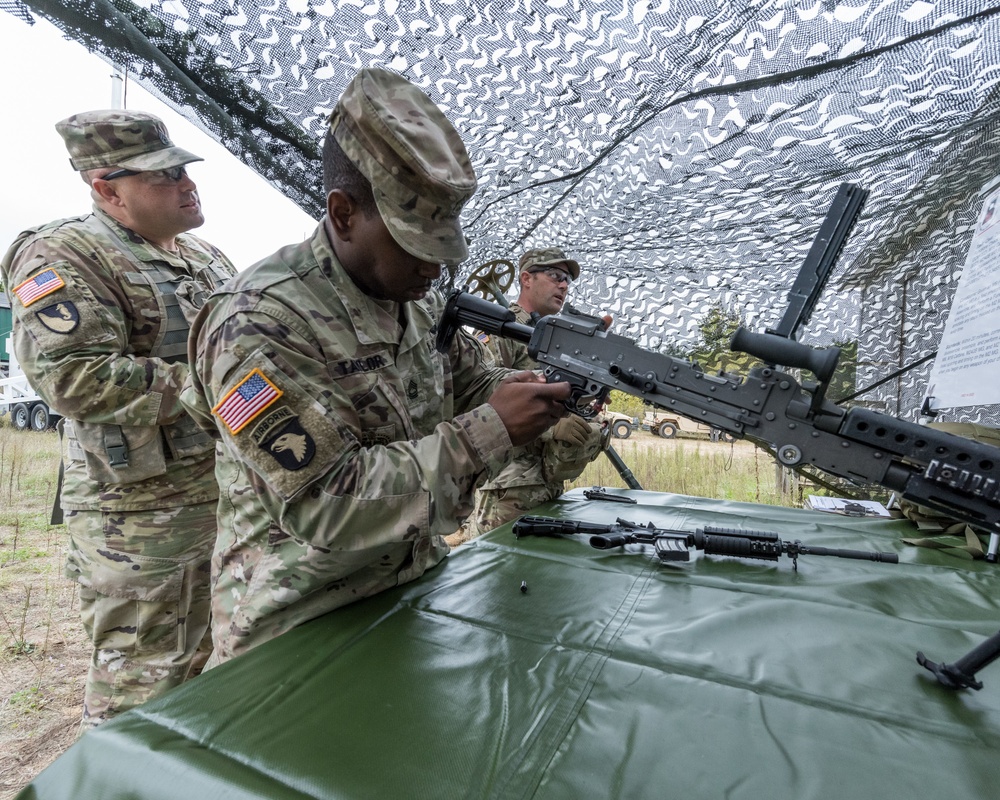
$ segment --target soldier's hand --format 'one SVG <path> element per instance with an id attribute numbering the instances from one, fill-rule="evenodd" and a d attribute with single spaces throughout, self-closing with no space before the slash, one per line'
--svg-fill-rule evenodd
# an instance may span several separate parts
<path id="1" fill-rule="evenodd" d="M 497 412 L 505 426 L 512 443 L 516 446 L 528 443 L 554 424 L 567 412 L 563 403 L 570 395 L 569 383 L 546 383 L 544 378 L 530 371 L 516 373 L 507 378 L 496 387 L 488 402 Z"/>
<path id="2" fill-rule="evenodd" d="M 576 414 L 567 414 L 554 425 L 552 432 L 552 436 L 554 440 L 577 446 L 583 446 L 588 442 L 591 435 L 591 429 L 590 424 Z"/>

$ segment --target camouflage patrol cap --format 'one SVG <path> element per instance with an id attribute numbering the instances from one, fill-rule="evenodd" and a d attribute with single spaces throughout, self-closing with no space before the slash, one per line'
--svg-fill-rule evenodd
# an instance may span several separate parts
<path id="1" fill-rule="evenodd" d="M 123 110 L 96 110 L 73 115 L 55 125 L 57 131 L 62 136 L 70 155 L 70 162 L 75 170 L 82 171 L 114 166 L 139 171 L 152 171 L 179 166 L 204 159 L 173 145 L 164 123 L 156 116 L 142 112 Z"/>
<path id="2" fill-rule="evenodd" d="M 548 266 L 564 266 L 575 281 L 580 275 L 580 266 L 578 262 L 567 257 L 560 248 L 544 248 L 530 250 L 521 255 L 519 262 L 519 273 Z"/>
<path id="3" fill-rule="evenodd" d="M 346 88 L 331 116 L 330 131 L 348 158 L 371 183 L 379 212 L 393 238 L 404 250 L 420 259 L 435 263 L 458 264 L 469 256 L 459 217 L 462 207 L 475 191 L 477 180 L 466 149 L 459 134 L 444 114 L 426 94 L 402 77 L 383 69 L 362 69 Z"/>

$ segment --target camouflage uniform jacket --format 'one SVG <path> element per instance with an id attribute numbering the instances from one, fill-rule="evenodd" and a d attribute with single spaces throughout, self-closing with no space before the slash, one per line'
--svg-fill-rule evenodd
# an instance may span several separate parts
<path id="1" fill-rule="evenodd" d="M 180 403 L 180 393 L 188 373 L 186 343 L 190 322 L 206 295 L 236 272 L 220 251 L 192 235 L 177 236 L 178 251 L 169 252 L 151 244 L 96 208 L 91 215 L 58 221 L 20 234 L 2 261 L 3 276 L 15 314 L 15 353 L 32 387 L 54 411 L 64 416 L 67 442 L 62 503 L 63 509 L 132 511 L 174 507 L 213 500 L 219 495 L 213 476 L 214 442 L 195 425 Z"/>
<path id="2" fill-rule="evenodd" d="M 215 657 L 223 661 L 328 611 L 414 579 L 441 560 L 449 549 L 442 540 L 471 509 L 474 485 L 484 472 L 495 473 L 507 464 L 512 446 L 501 419 L 486 401 L 507 370 L 485 368 L 470 337 L 458 334 L 448 355 L 436 352 L 434 337 L 444 302 L 438 293 L 405 305 L 374 301 L 359 290 L 337 261 L 322 223 L 310 240 L 281 250 L 250 268 L 209 300 L 192 331 L 192 387 L 185 400 L 203 424 L 218 427 L 223 444 L 216 468 L 221 488 L 219 535 L 213 566 L 213 618 Z"/>
<path id="3" fill-rule="evenodd" d="M 582 471 L 586 463 L 598 453 L 601 445 L 600 428 L 592 424 L 592 434 L 589 441 L 580 447 L 553 440 L 552 429 L 547 430 L 533 442 L 515 449 L 511 463 L 498 475 L 478 488 L 489 490 L 527 486 L 550 485 L 549 497 L 557 497 L 564 489 L 564 477 L 555 477 L 549 474 L 549 468 L 561 472 L 566 465 L 578 465 L 578 469 L 572 469 L 575 478 Z M 518 370 L 537 370 L 539 365 L 528 353 L 524 343 L 502 337 L 479 335 L 479 341 L 485 345 L 487 363 L 500 365 Z M 510 306 L 518 323 L 531 324 L 531 314 L 515 303 Z"/>

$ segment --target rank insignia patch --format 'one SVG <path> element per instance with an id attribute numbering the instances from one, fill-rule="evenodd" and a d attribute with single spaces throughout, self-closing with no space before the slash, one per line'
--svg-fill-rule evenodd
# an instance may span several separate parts
<path id="1" fill-rule="evenodd" d="M 53 332 L 60 334 L 69 334 L 78 327 L 80 320 L 78 309 L 72 301 L 64 301 L 47 306 L 37 311 L 36 316 L 43 325 Z"/>
<path id="2" fill-rule="evenodd" d="M 65 286 L 63 279 L 52 269 L 47 269 L 37 275 L 23 282 L 12 290 L 24 307 L 28 307 L 35 302 Z"/>
<path id="3" fill-rule="evenodd" d="M 302 426 L 298 417 L 294 416 L 277 430 L 270 433 L 258 445 L 261 449 L 268 453 L 285 469 L 293 471 L 304 467 L 310 463 L 316 453 L 314 440 Z"/>
<path id="4" fill-rule="evenodd" d="M 236 434 L 279 398 L 284 392 L 274 384 L 256 367 L 250 372 L 213 408 L 213 412 L 221 419 L 231 434 Z"/>

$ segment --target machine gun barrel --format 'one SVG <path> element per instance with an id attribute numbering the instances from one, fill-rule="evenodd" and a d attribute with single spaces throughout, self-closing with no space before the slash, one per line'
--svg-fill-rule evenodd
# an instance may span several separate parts
<path id="1" fill-rule="evenodd" d="M 746 531 L 738 529 L 707 526 L 696 530 L 693 535 L 694 546 L 708 554 L 729 555 L 733 556 L 777 561 L 783 553 L 791 557 L 795 567 L 799 555 L 809 555 L 828 556 L 888 563 L 898 563 L 898 555 L 894 553 L 830 548 L 804 545 L 800 541 L 784 542 L 776 533 L 767 531 Z"/>

